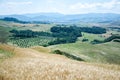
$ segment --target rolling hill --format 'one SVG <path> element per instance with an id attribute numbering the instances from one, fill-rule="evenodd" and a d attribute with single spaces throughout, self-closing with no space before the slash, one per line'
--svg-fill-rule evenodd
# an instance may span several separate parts
<path id="1" fill-rule="evenodd" d="M 64 44 L 54 45 L 49 47 L 33 46 L 35 47 L 26 48 L 22 48 L 8 45 L 2 44 L 0 44 L 0 80 L 119 80 L 120 78 L 120 53 L 119 55 L 120 49 L 119 42 L 109 42 L 102 44 L 98 44 L 94 45 L 89 43 L 89 42 L 94 40 L 95 39 L 103 40 L 105 38 L 100 37 L 100 35 L 95 34 L 83 33 L 85 35 L 79 39 L 83 39 L 86 38 L 90 40 L 87 42 L 82 42 L 78 39 L 79 40 L 75 43 Z M 51 27 L 57 24 L 24 24 L 0 20 L 0 29 L 10 30 L 14 29 L 21 30 L 29 30 L 27 29 L 34 31 L 44 31 L 49 32 Z M 36 38 L 32 38 L 30 39 L 25 41 L 25 38 L 22 43 L 18 42 L 19 44 L 23 44 L 27 41 L 32 43 L 37 41 L 31 40 Z M 39 36 L 38 41 L 39 41 L 37 44 L 42 42 L 47 43 L 43 41 L 40 41 L 41 38 Z M 60 53 L 55 53 L 53 52 L 57 51 Z M 93 25 L 92 22 L 91 25 Z M 31 44 L 26 44 L 29 45 Z M 57 55 L 60 54 L 62 55 Z"/>
<path id="2" fill-rule="evenodd" d="M 71 60 L 63 56 L 54 54 L 49 54 L 50 52 L 51 51 L 47 48 L 40 47 L 26 48 L 20 48 L 7 45 L 2 45 L 1 43 L 0 48 L 0 49 L 8 51 L 13 53 L 14 55 L 11 57 L 4 60 L 0 63 L 0 80 L 37 80 L 119 80 L 120 78 L 120 67 L 116 65 L 100 64 L 96 64 L 84 62 L 81 61 L 81 62 L 73 60 Z M 4 52 L 3 53 L 4 55 Z"/>
<path id="3" fill-rule="evenodd" d="M 63 44 L 51 46 L 48 48 L 50 48 L 54 51 L 55 50 L 60 50 L 62 52 L 68 53 L 75 56 L 80 58 L 85 61 L 90 62 L 97 63 L 95 62 L 99 63 L 103 63 L 116 64 L 120 64 L 120 56 L 119 51 L 120 53 L 120 48 L 119 44 L 120 44 L 119 42 L 111 42 L 100 44 L 93 45 L 88 43 L 78 42 L 75 43 Z"/>
<path id="4" fill-rule="evenodd" d="M 75 14 L 67 15 L 69 14 L 66 15 L 58 13 L 32 13 L 34 14 L 30 13 L 32 14 L 26 14 L 16 15 L 18 14 L 14 15 L 0 15 L 0 18 L 9 17 L 13 17 L 23 21 L 42 21 L 57 22 L 61 22 L 65 23 L 64 22 L 70 23 L 73 22 L 71 23 L 76 22 L 97 22 L 106 23 L 116 21 L 120 21 L 120 14 L 106 13 L 95 13 L 81 14 Z"/>

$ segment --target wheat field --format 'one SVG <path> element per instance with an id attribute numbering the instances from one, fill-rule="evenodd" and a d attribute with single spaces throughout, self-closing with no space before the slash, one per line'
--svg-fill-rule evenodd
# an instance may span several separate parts
<path id="1" fill-rule="evenodd" d="M 120 80 L 120 67 L 119 65 L 101 64 L 89 63 L 85 62 L 81 62 L 69 59 L 61 55 L 51 54 L 50 55 L 50 50 L 46 48 L 46 50 L 45 52 L 45 48 L 40 47 L 28 48 L 22 48 L 14 47 L 6 45 L 0 45 L 0 48 L 6 50 L 10 51 L 14 53 L 14 56 L 10 58 L 6 59 L 0 63 L 0 80 Z"/>

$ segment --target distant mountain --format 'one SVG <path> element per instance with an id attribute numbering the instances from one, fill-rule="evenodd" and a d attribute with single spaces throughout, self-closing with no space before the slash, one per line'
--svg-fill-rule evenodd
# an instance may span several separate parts
<path id="1" fill-rule="evenodd" d="M 49 24 L 49 22 L 39 21 L 23 21 L 16 18 L 10 17 L 5 17 L 1 19 L 0 20 L 5 21 L 13 22 L 18 23 L 26 24 L 30 23 L 41 24 Z"/>
<path id="2" fill-rule="evenodd" d="M 71 21 L 75 21 L 88 22 L 108 22 L 120 20 L 120 14 L 104 13 L 91 13 L 87 14 L 80 14 L 72 15 L 68 15 L 64 18 Z"/>
<path id="3" fill-rule="evenodd" d="M 5 21 L 13 22 L 18 23 L 20 23 L 25 24 L 30 22 L 22 21 L 21 21 L 15 18 L 9 17 L 3 17 L 5 18 L 1 19 L 0 20 Z"/>
<path id="4" fill-rule="evenodd" d="M 32 14 L 28 13 L 28 14 L 24 14 L 24 16 L 25 16 L 33 18 L 39 16 L 41 16 L 52 17 L 56 18 L 54 17 L 61 17 L 65 15 L 58 13 L 30 13 Z"/>
<path id="5" fill-rule="evenodd" d="M 34 14 L 30 13 L 32 14 L 28 14 L 16 15 L 1 15 L 0 18 L 7 17 L 13 17 L 23 21 L 42 21 L 57 22 L 98 22 L 103 23 L 112 22 L 115 21 L 113 22 L 117 21 L 120 21 L 120 14 L 108 13 L 92 13 L 84 14 L 80 14 L 66 15 L 58 13 L 32 13 Z"/>
<path id="6" fill-rule="evenodd" d="M 18 20 L 25 21 L 29 21 L 33 20 L 29 17 L 23 15 L 19 15 L 15 14 L 16 15 L 0 15 L 0 18 L 10 17 L 20 19 Z"/>

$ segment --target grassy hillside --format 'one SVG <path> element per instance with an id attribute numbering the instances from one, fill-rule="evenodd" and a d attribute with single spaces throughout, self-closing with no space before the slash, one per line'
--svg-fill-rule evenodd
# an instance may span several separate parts
<path id="1" fill-rule="evenodd" d="M 0 64 L 1 62 L 2 61 L 8 58 L 12 57 L 13 54 L 10 52 L 6 51 L 2 49 L 0 49 Z"/>
<path id="2" fill-rule="evenodd" d="M 53 50 L 58 50 L 69 53 L 70 54 L 72 54 L 79 57 L 88 62 L 94 62 L 103 63 L 116 64 L 120 64 L 120 53 L 119 55 L 120 49 L 120 45 L 119 45 L 120 43 L 115 42 L 111 42 L 107 43 L 94 45 L 87 43 L 79 42 L 75 42 L 77 43 L 65 44 L 57 45 L 49 47 L 50 48 Z"/>
<path id="3" fill-rule="evenodd" d="M 1 44 L 0 45 L 0 63 L 6 59 L 11 58 L 14 54 L 13 55 L 14 49 L 14 47 L 9 46 Z"/>
<path id="4" fill-rule="evenodd" d="M 82 35 L 84 35 L 77 40 L 83 41 L 81 40 L 86 39 L 88 39 L 88 42 L 90 42 L 96 39 L 99 40 L 103 41 L 105 38 L 106 37 L 102 37 L 102 34 L 94 34 L 82 32 Z"/>
<path id="5" fill-rule="evenodd" d="M 49 31 L 50 29 L 54 24 L 24 24 L 12 22 L 4 21 L 0 20 L 0 26 L 7 27 L 9 27 L 13 29 L 22 30 L 27 30 L 30 29 L 28 30 L 39 31 Z"/>
<path id="6" fill-rule="evenodd" d="M 0 80 L 36 80 L 119 80 L 120 78 L 120 66 L 115 65 L 99 64 L 95 64 L 91 63 L 83 62 L 72 60 L 60 55 L 50 54 L 49 55 L 49 50 L 48 48 L 38 47 L 37 47 L 30 48 L 15 48 L 14 53 L 15 55 L 12 57 L 3 61 L 0 64 Z M 5 45 L 1 45 L 0 48 L 1 48 L 7 51 L 13 51 L 13 47 L 11 46 Z M 48 51 L 46 53 L 45 49 Z"/>

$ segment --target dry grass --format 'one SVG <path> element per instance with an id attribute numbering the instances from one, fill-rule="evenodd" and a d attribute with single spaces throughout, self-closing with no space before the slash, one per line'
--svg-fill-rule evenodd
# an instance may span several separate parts
<path id="1" fill-rule="evenodd" d="M 52 51 L 50 49 L 45 47 L 39 46 L 36 46 L 34 47 L 31 48 L 40 52 L 49 53 Z"/>
<path id="2" fill-rule="evenodd" d="M 65 57 L 60 55 L 50 54 L 44 54 L 43 48 L 41 49 L 42 51 L 40 52 L 40 48 L 39 46 L 39 50 L 37 46 L 37 49 L 38 51 L 35 50 L 36 48 L 34 49 L 19 48 L 15 48 L 14 52 L 15 54 L 15 56 L 11 58 L 7 59 L 0 64 L 0 80 L 120 80 L 120 66 L 118 65 L 111 65 L 113 66 L 107 65 L 102 65 L 90 63 L 74 61 L 75 60 L 71 60 Z M 4 45 L 4 48 L 10 50 L 10 48 L 6 48 L 7 46 L 5 47 Z M 3 48 L 3 46 L 1 47 Z M 116 68 L 117 66 L 117 70 Z M 107 68 L 108 67 L 110 68 Z"/>

